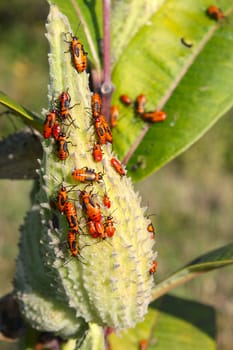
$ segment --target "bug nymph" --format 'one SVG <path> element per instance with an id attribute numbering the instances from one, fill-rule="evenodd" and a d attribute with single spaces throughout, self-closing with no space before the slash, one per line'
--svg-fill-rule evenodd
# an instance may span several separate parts
<path id="1" fill-rule="evenodd" d="M 79 74 L 85 71 L 87 67 L 87 52 L 85 52 L 83 44 L 79 41 L 77 37 L 72 35 L 70 32 L 66 32 L 68 33 L 65 33 L 66 40 L 63 40 L 66 42 L 70 44 L 70 51 L 72 58 L 73 65 Z M 67 38 L 67 34 L 69 34 L 71 38 L 71 41 L 68 41 Z"/>

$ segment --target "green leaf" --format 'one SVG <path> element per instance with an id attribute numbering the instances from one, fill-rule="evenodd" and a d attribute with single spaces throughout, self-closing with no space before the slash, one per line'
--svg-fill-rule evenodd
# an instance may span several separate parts
<path id="1" fill-rule="evenodd" d="M 43 122 L 41 118 L 33 112 L 30 111 L 16 102 L 4 93 L 0 91 L 0 103 L 4 106 L 8 108 L 12 113 L 12 114 L 20 117 L 24 123 L 36 129 L 41 133 L 42 129 Z"/>
<path id="2" fill-rule="evenodd" d="M 170 290 L 196 277 L 200 274 L 219 268 L 233 264 L 233 243 L 227 245 L 203 255 L 192 261 L 188 264 L 174 273 L 170 276 L 157 284 L 153 291 L 152 299 L 154 300 L 168 292 Z"/>
<path id="3" fill-rule="evenodd" d="M 84 45 L 85 51 L 89 52 L 88 53 L 88 59 L 90 59 L 96 70 L 100 72 L 101 68 L 101 58 L 99 45 L 101 40 L 103 36 L 102 29 L 102 1 L 84 1 L 70 0 L 66 1 L 62 0 L 55 0 L 53 1 L 49 1 L 49 3 L 57 4 L 61 12 L 67 16 L 71 25 L 73 32 L 72 34 L 80 38 L 81 41 Z"/>
<path id="4" fill-rule="evenodd" d="M 77 343 L 75 350 L 81 349 L 79 350 L 102 350 L 105 348 L 104 341 L 104 335 L 102 327 L 100 327 L 96 324 L 92 323 L 89 323 L 89 330 L 87 335 L 80 348 Z"/>
<path id="5" fill-rule="evenodd" d="M 136 350 L 140 349 L 139 345 L 142 340 L 148 341 L 148 345 L 147 350 L 153 349 L 160 350 L 170 349 L 187 350 L 200 349 L 211 350 L 215 349 L 215 314 L 213 308 L 195 302 L 167 295 L 152 304 L 146 317 L 144 322 L 138 324 L 135 328 L 123 332 L 118 336 L 114 334 L 110 335 L 109 339 L 112 350 Z"/>
<path id="6" fill-rule="evenodd" d="M 120 106 L 121 117 L 117 127 L 114 131 L 114 147 L 125 163 L 143 138 L 141 143 L 128 164 L 129 171 L 134 180 L 138 180 L 148 175 L 165 164 L 187 148 L 199 138 L 232 106 L 233 80 L 233 53 L 232 36 L 233 22 L 230 16 L 227 22 L 217 23 L 207 17 L 205 11 L 210 2 L 204 0 L 194 1 L 171 0 L 165 2 L 163 6 L 151 17 L 148 25 L 141 28 L 124 50 L 113 71 L 113 79 L 116 89 L 114 96 L 113 103 L 118 104 L 119 95 L 126 93 L 134 100 L 137 95 L 144 93 L 147 97 L 146 110 L 164 109 L 168 116 L 165 122 L 150 127 L 134 115 L 133 108 Z M 192 48 L 188 48 L 180 42 L 182 37 L 193 44 Z M 223 10 L 229 10 L 229 2 L 225 1 L 223 5 Z M 229 11 L 233 11 L 232 4 Z"/>
<path id="7" fill-rule="evenodd" d="M 127 46 L 142 26 L 146 25 L 150 18 L 152 14 L 156 12 L 165 1 L 166 0 L 145 0 L 141 2 L 137 0 L 116 0 L 112 2 L 111 14 L 111 41 L 112 63 L 112 69 L 117 62 L 120 56 L 124 51 Z M 143 11 L 143 16 L 141 15 Z"/>

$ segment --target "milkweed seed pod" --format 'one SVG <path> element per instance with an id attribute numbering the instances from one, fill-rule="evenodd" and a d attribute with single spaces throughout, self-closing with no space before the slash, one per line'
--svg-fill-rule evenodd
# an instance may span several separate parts
<path id="1" fill-rule="evenodd" d="M 16 293 L 22 313 L 31 325 L 40 330 L 53 331 L 66 338 L 86 333 L 89 323 L 121 329 L 132 327 L 144 318 L 150 301 L 154 280 L 149 271 L 156 258 L 154 247 L 155 241 L 150 238 L 147 229 L 150 222 L 145 215 L 145 209 L 140 206 L 141 199 L 134 189 L 131 181 L 127 176 L 121 177 L 111 165 L 111 159 L 116 156 L 112 151 L 112 145 L 109 143 L 102 145 L 103 159 L 99 162 L 94 161 L 90 147 L 98 141 L 94 129 L 94 122 L 91 113 L 91 93 L 89 89 L 88 76 L 86 72 L 78 73 L 73 67 L 69 53 L 69 45 L 64 39 L 64 33 L 72 32 L 66 17 L 60 13 L 56 5 L 51 5 L 47 26 L 47 37 L 50 45 L 49 62 L 50 69 L 49 108 L 44 113 L 45 117 L 54 106 L 58 109 L 56 101 L 64 90 L 69 92 L 71 105 L 69 123 L 58 118 L 62 131 L 66 136 L 68 153 L 65 160 L 58 159 L 56 152 L 56 140 L 52 138 L 42 140 L 44 152 L 43 158 L 39 163 L 40 190 L 35 197 L 35 201 L 21 230 L 20 248 L 14 284 Z M 94 174 L 102 174 L 102 181 L 91 183 L 75 182 L 72 176 L 73 169 L 84 169 L 90 177 Z M 64 200 L 73 203 L 72 215 L 68 218 L 68 209 L 60 212 L 57 207 L 57 195 L 62 185 L 67 195 Z M 111 209 L 105 206 L 102 201 L 106 191 L 111 203 Z M 90 220 L 94 231 L 96 229 L 96 238 L 89 233 Z M 110 230 L 111 223 L 111 235 L 107 234 Z M 86 196 L 84 201 L 84 191 Z"/>

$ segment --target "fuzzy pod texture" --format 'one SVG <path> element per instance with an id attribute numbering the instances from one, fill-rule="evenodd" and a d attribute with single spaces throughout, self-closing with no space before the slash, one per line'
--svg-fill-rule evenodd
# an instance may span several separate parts
<path id="1" fill-rule="evenodd" d="M 62 336 L 70 337 L 85 333 L 89 322 L 120 329 L 132 327 L 145 316 L 150 301 L 154 280 L 149 271 L 157 254 L 154 249 L 155 241 L 146 229 L 150 221 L 145 215 L 146 208 L 142 208 L 139 194 L 134 191 L 131 180 L 126 176 L 120 176 L 111 163 L 111 158 L 118 158 L 112 151 L 112 144 L 102 145 L 103 157 L 102 162 L 94 162 L 92 153 L 93 145 L 97 141 L 91 109 L 91 93 L 89 87 L 89 77 L 86 72 L 78 73 L 72 63 L 69 40 L 71 40 L 71 29 L 67 19 L 55 5 L 51 5 L 47 25 L 47 36 L 50 47 L 49 59 L 50 73 L 49 98 L 50 106 L 45 115 L 55 106 L 62 92 L 68 92 L 71 98 L 68 111 L 70 116 L 61 126 L 67 140 L 67 158 L 63 160 L 59 159 L 57 153 L 57 143 L 52 137 L 42 141 L 44 152 L 38 171 L 40 178 L 40 189 L 36 197 L 35 203 L 29 213 L 21 230 L 20 251 L 17 261 L 15 280 L 15 291 L 25 318 L 37 329 L 56 332 Z M 99 209 L 102 216 L 99 221 L 105 229 L 107 218 L 111 217 L 111 223 L 115 229 L 114 235 L 105 239 L 91 237 L 88 228 L 88 218 L 81 199 L 81 193 L 84 189 Z M 77 213 L 78 223 L 78 230 L 75 246 L 78 250 L 77 256 L 72 256 L 67 241 L 67 234 L 70 229 L 66 216 L 56 208 L 58 192 L 62 185 L 67 191 L 67 200 L 73 204 Z M 91 183 L 76 181 L 72 176 L 73 169 L 92 169 L 103 176 L 103 180 Z M 111 202 L 111 208 L 104 206 L 103 199 L 106 192 Z"/>

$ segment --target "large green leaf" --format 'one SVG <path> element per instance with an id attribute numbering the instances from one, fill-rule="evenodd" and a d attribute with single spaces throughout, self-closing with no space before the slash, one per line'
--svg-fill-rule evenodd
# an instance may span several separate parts
<path id="1" fill-rule="evenodd" d="M 210 2 L 201 0 L 195 1 L 170 0 L 165 2 L 163 6 L 150 18 L 150 25 L 141 28 L 125 49 L 113 71 L 113 79 L 116 89 L 113 102 L 119 105 L 118 99 L 121 94 L 126 93 L 134 99 L 139 94 L 143 92 L 147 97 L 148 101 L 146 109 L 151 110 L 164 107 L 168 117 L 164 123 L 153 125 L 148 132 L 149 126 L 134 116 L 133 108 L 120 106 L 121 118 L 114 134 L 114 146 L 120 157 L 126 161 L 142 138 L 144 138 L 128 164 L 128 169 L 134 180 L 138 180 L 158 169 L 192 144 L 232 106 L 233 84 L 233 50 L 232 39 L 233 22 L 230 16 L 228 21 L 217 24 L 206 16 L 205 10 Z M 181 37 L 192 43 L 194 47 L 188 48 L 181 44 Z M 231 5 L 230 11 L 233 11 L 232 5 L 225 1 L 226 9 Z"/>
<path id="2" fill-rule="evenodd" d="M 8 108 L 8 109 L 12 114 L 20 117 L 24 123 L 36 129 L 41 132 L 43 123 L 43 120 L 36 114 L 35 113 L 28 110 L 27 109 L 16 102 L 4 93 L 0 91 L 0 103 L 4 106 Z"/>
<path id="3" fill-rule="evenodd" d="M 148 342 L 147 350 L 153 349 L 160 350 L 174 349 L 181 350 L 189 350 L 200 349 L 211 350 L 215 349 L 215 314 L 213 308 L 195 302 L 167 295 L 152 304 L 146 317 L 144 322 L 140 323 L 133 329 L 122 332 L 119 336 L 112 334 L 109 338 L 112 350 L 139 350 L 140 341 L 144 339 Z"/>
<path id="4" fill-rule="evenodd" d="M 163 295 L 172 289 L 196 277 L 200 274 L 219 268 L 233 264 L 233 243 L 232 243 L 210 252 L 197 258 L 173 274 L 156 285 L 154 289 L 152 299 L 154 300 Z"/>

